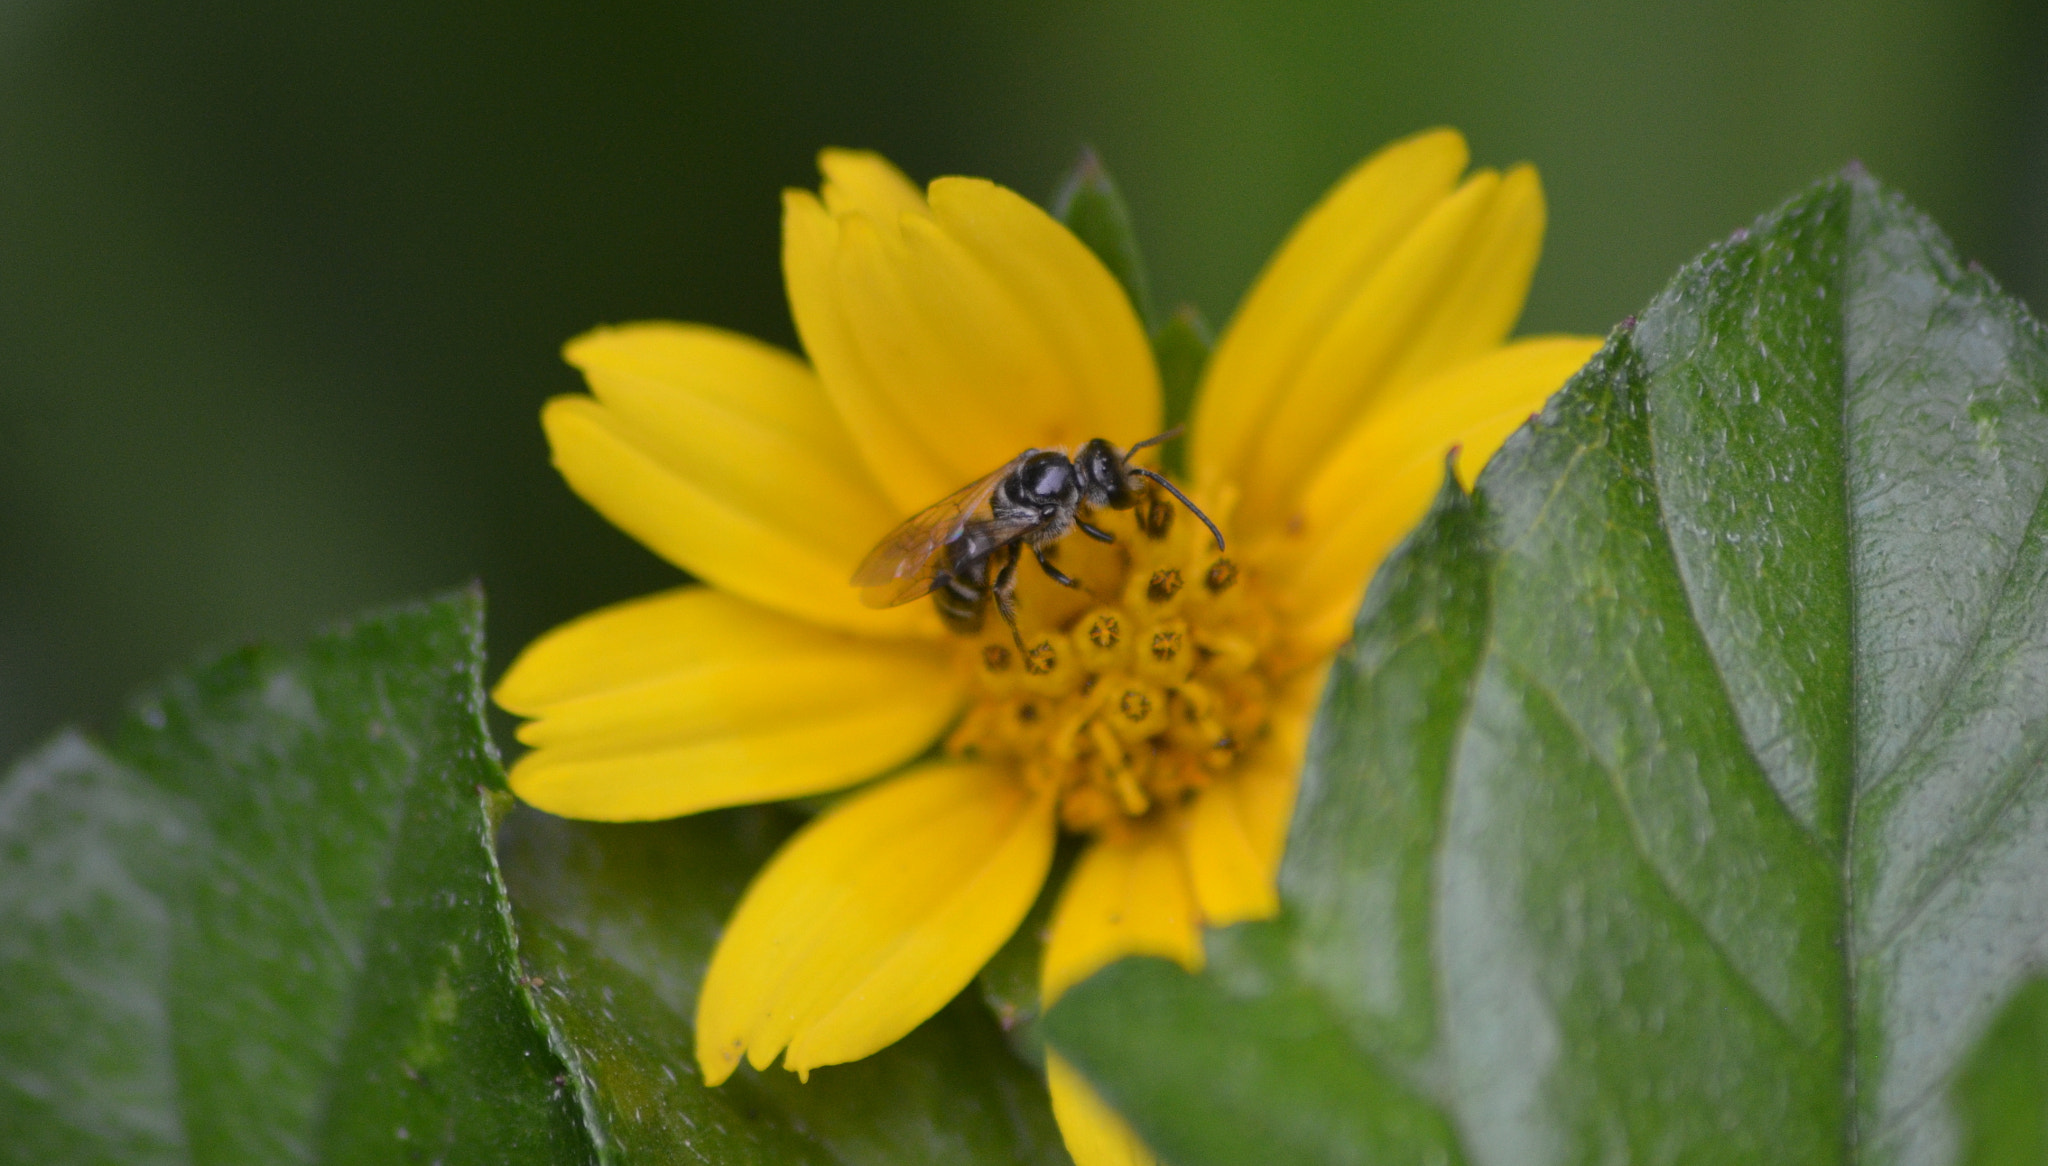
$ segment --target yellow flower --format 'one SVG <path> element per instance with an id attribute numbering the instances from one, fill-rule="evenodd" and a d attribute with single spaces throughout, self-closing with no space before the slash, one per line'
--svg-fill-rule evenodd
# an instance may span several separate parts
<path id="1" fill-rule="evenodd" d="M 877 155 L 826 150 L 822 191 L 785 194 L 783 263 L 792 310 L 809 362 L 712 327 L 651 322 L 592 331 L 566 348 L 593 393 L 553 399 L 543 413 L 556 464 L 576 491 L 619 526 L 703 582 L 574 620 L 527 648 L 496 690 L 499 704 L 528 720 L 511 787 L 537 808 L 580 819 L 641 820 L 836 791 L 887 775 L 818 816 L 758 874 L 717 946 L 697 1007 L 697 1054 L 707 1083 L 719 1084 L 745 1059 L 798 1071 L 861 1058 L 897 1040 L 957 994 L 1015 929 L 1040 891 L 1061 829 L 1088 839 L 1053 910 L 1040 982 L 1047 1001 L 1112 959 L 1141 952 L 1202 966 L 1201 929 L 1267 916 L 1314 699 L 1373 569 L 1429 504 L 1452 446 L 1470 473 L 1596 348 L 1590 338 L 1505 339 L 1520 312 L 1545 225 L 1540 183 L 1530 167 L 1470 173 L 1463 138 L 1441 129 L 1391 145 L 1352 171 L 1299 225 L 1241 307 L 1207 368 L 1189 427 L 1189 495 L 1224 528 L 1230 553 L 1164 495 L 1091 516 L 1117 540 L 1064 539 L 1058 563 L 1083 589 L 1057 587 L 1027 562 L 1017 577 L 1021 652 L 1000 618 L 972 637 L 947 631 L 928 601 L 875 611 L 847 581 L 854 566 L 899 521 L 1032 447 L 1075 447 L 1096 436 L 1125 447 L 1162 429 L 1160 381 L 1143 329 L 1113 277 L 1064 227 L 1020 196 L 986 181 L 942 177 L 922 193 Z M 1057 1057 L 1050 1072 L 1055 1110 L 1082 1166 L 1145 1157 L 1131 1134 Z"/>

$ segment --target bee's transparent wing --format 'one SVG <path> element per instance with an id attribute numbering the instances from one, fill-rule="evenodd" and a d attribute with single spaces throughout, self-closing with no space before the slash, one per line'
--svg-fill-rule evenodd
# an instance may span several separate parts
<path id="1" fill-rule="evenodd" d="M 849 581 L 862 589 L 862 601 L 875 609 L 897 606 L 930 593 L 944 547 L 981 513 L 1000 481 L 1020 462 L 1021 456 L 912 516 L 885 536 L 857 567 Z"/>

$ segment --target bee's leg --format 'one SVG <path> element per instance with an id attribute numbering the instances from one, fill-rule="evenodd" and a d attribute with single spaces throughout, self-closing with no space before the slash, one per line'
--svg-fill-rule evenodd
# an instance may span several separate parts
<path id="1" fill-rule="evenodd" d="M 1042 571 L 1057 584 L 1075 589 L 1081 589 L 1081 583 L 1062 572 L 1047 559 L 1044 549 L 1033 543 L 1032 551 Z"/>
<path id="2" fill-rule="evenodd" d="M 1075 521 L 1076 527 L 1088 536 L 1104 543 L 1115 543 L 1115 536 L 1111 533 L 1098 528 L 1086 521 L 1077 517 Z"/>
<path id="3" fill-rule="evenodd" d="M 1020 653 L 1029 654 L 1019 629 L 1016 614 L 1015 589 L 1015 576 L 1021 553 L 1021 544 L 1014 543 L 1009 547 L 1007 558 L 994 580 L 990 589 L 998 610 L 1010 628 Z"/>

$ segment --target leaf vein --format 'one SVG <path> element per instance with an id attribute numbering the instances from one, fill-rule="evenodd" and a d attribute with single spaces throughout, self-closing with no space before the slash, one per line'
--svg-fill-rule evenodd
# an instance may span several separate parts
<path id="1" fill-rule="evenodd" d="M 1973 829 L 1923 891 L 1918 894 L 1899 920 L 1870 949 L 1872 954 L 1882 953 L 1903 936 L 1960 871 L 1971 854 L 1986 841 L 2033 784 L 2028 778 L 2038 775 L 2048 761 L 2048 734 L 2044 734 L 2029 755 L 2027 761 L 2012 774 L 1993 811 Z"/>
<path id="2" fill-rule="evenodd" d="M 1799 1047 L 1811 1050 L 1812 1042 L 1802 1037 L 1793 1022 L 1746 972 L 1692 904 L 1679 891 L 1649 848 L 1647 833 L 1617 768 L 1608 761 L 1551 687 L 1503 651 L 1498 654 L 1503 664 L 1520 680 L 1544 700 L 1604 776 L 1623 813 L 1632 846 L 1642 863 L 1651 871 L 1661 889 L 1677 905 L 1733 979 L 1745 989 L 1764 1013 Z"/>
<path id="3" fill-rule="evenodd" d="M 2041 519 L 2044 506 L 2048 506 L 2048 478 L 2044 478 L 2020 538 L 2016 539 L 1999 572 L 1997 585 L 1987 593 L 1993 596 L 1963 650 L 1944 679 L 1936 699 L 1930 703 L 1919 724 L 1900 749 L 1885 772 L 1871 784 L 1867 792 L 1874 795 L 1885 789 L 1906 772 L 1905 763 L 1939 722 L 1940 715 L 1949 705 L 1962 680 L 1971 672 L 1970 664 L 1980 656 L 2001 611 L 2029 541 L 2024 531 L 2033 530 Z"/>
<path id="4" fill-rule="evenodd" d="M 1670 533 L 1677 523 L 1658 479 L 1657 429 L 1653 424 L 1645 423 L 1648 471 L 1659 513 L 1658 532 L 1687 609 L 1688 620 L 1699 641 L 1738 739 L 1773 801 L 1781 807 L 1813 852 L 1827 858 L 1828 852 L 1818 833 L 1817 823 L 1810 823 L 1791 806 L 1777 783 L 1769 779 L 1770 774 L 1738 704 L 1730 675 L 1705 627 L 1701 614 L 1703 606 L 1696 592 L 1695 583 Z"/>

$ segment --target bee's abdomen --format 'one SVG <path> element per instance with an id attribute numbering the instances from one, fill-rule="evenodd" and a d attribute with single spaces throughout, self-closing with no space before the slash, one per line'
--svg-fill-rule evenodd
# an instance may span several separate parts
<path id="1" fill-rule="evenodd" d="M 967 539 L 957 539 L 945 549 L 945 565 L 935 573 L 932 595 L 934 605 L 950 630 L 960 634 L 972 635 L 980 632 L 985 616 L 989 582 L 988 577 L 989 561 L 987 556 L 969 553 L 964 560 L 955 557 L 966 549 Z"/>

